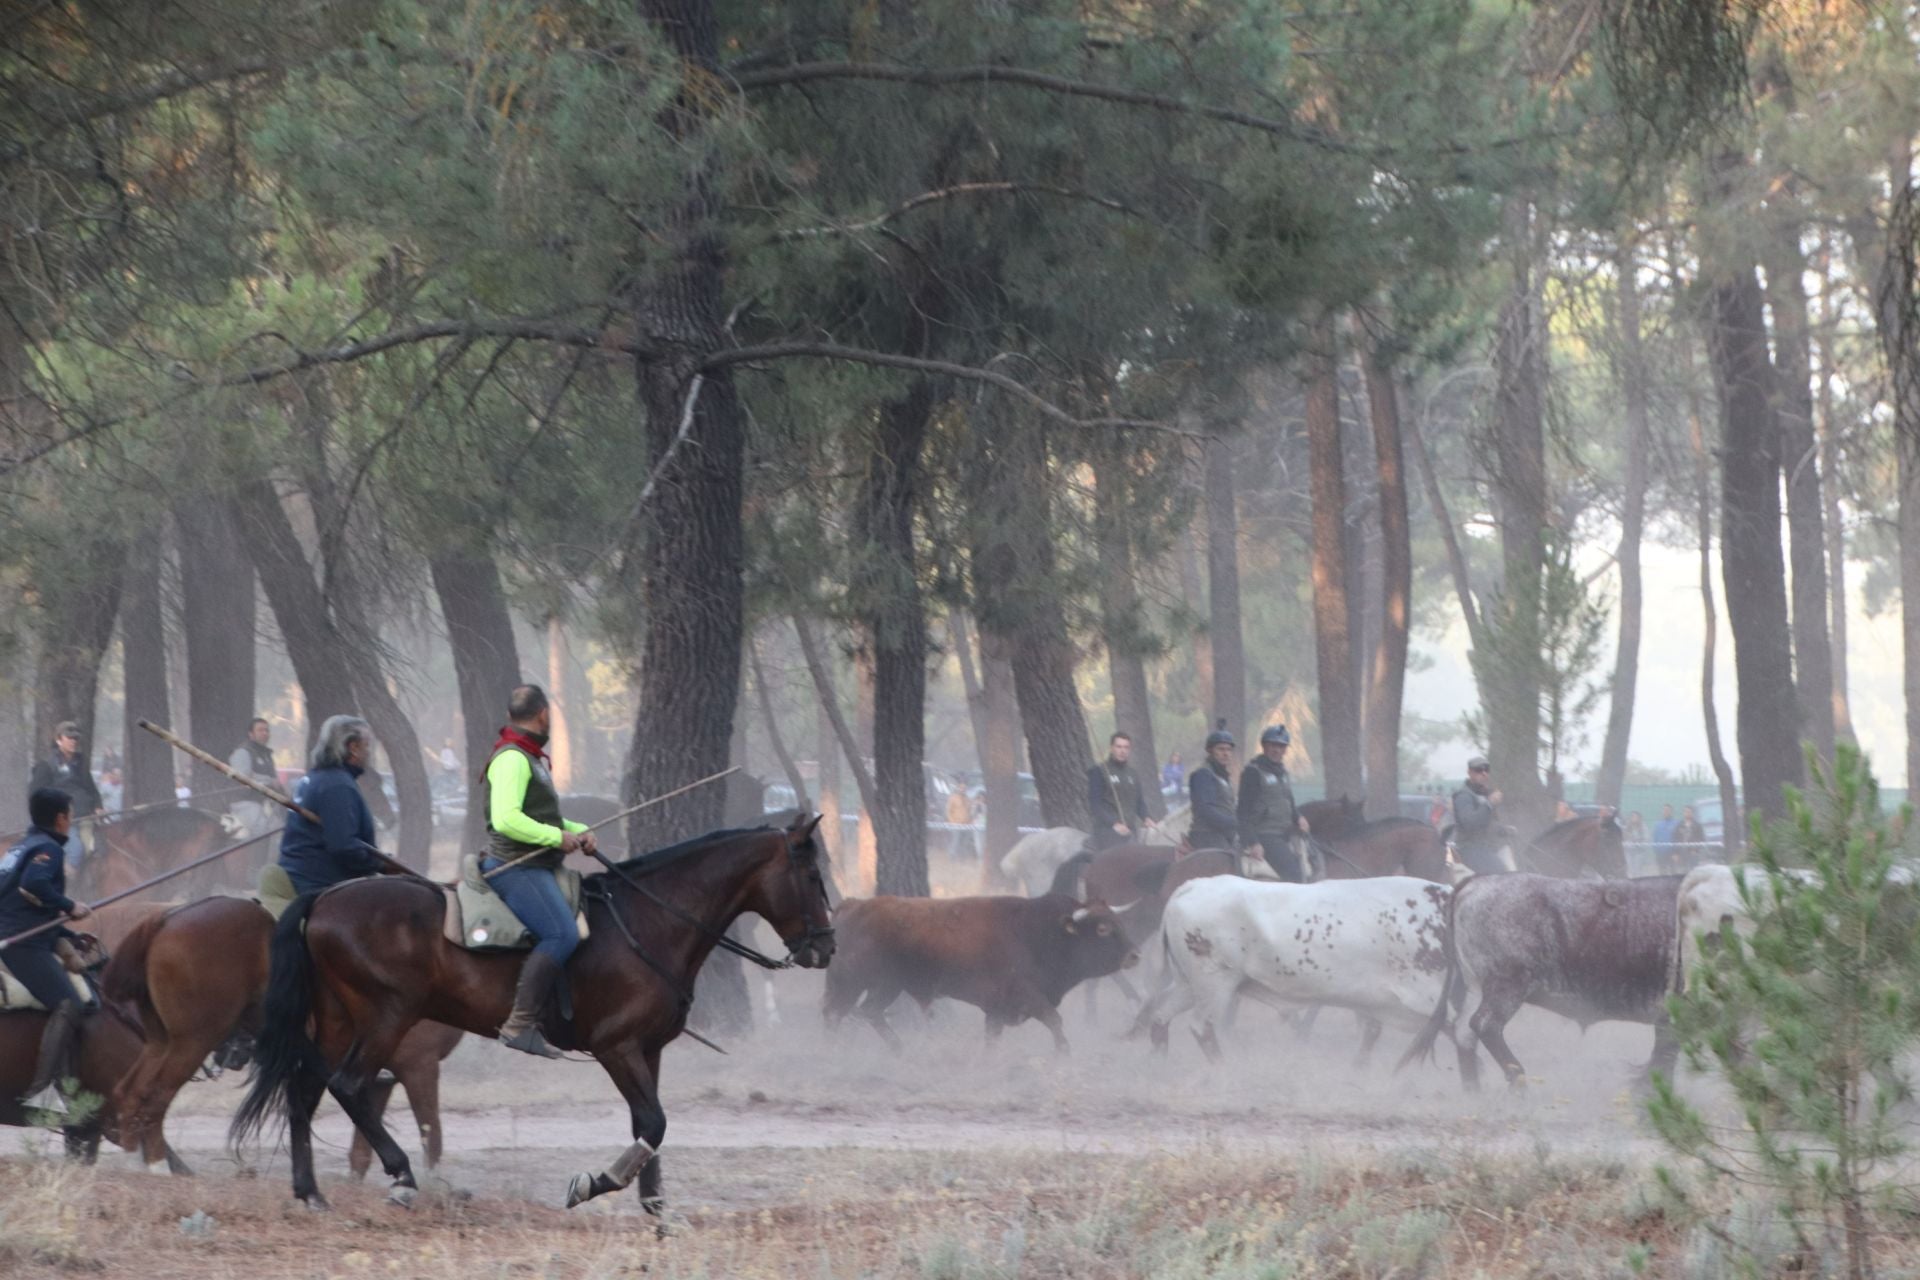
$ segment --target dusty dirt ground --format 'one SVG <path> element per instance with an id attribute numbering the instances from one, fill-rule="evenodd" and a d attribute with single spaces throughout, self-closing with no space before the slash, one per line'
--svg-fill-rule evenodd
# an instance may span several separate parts
<path id="1" fill-rule="evenodd" d="M 1074 1053 L 1056 1057 L 1044 1029 L 1029 1023 L 988 1050 L 974 1009 L 943 1003 L 928 1024 L 909 1006 L 894 1013 L 908 1046 L 897 1058 L 861 1023 L 828 1033 L 818 1018 L 819 975 L 786 972 L 772 978 L 777 1014 L 757 976 L 758 1027 L 723 1056 L 684 1040 L 666 1052 L 667 1192 L 687 1229 L 658 1242 L 631 1192 L 568 1213 L 557 1207 L 572 1172 L 601 1167 L 628 1139 L 624 1105 L 594 1063 L 539 1063 L 469 1037 L 447 1064 L 443 1093 L 446 1152 L 432 1195 L 410 1213 L 385 1206 L 379 1173 L 363 1187 L 346 1180 L 347 1122 L 329 1103 L 321 1109 L 317 1155 L 333 1214 L 310 1215 L 289 1199 L 285 1154 L 272 1143 L 237 1163 L 223 1142 L 242 1081 L 235 1077 L 189 1087 L 169 1120 L 170 1139 L 202 1176 L 186 1181 L 136 1172 L 115 1152 L 91 1172 L 64 1167 L 45 1136 L 16 1131 L 0 1167 L 0 1273 L 189 1276 L 1015 1275 L 1616 1274 L 1679 1250 L 1659 1213 L 1643 1209 L 1656 1148 L 1626 1091 L 1651 1042 L 1647 1029 L 1607 1024 L 1587 1032 L 1531 1010 L 1515 1022 L 1510 1040 L 1535 1077 L 1527 1091 L 1463 1095 L 1448 1046 L 1439 1062 L 1392 1071 L 1411 1034 L 1390 1028 L 1369 1067 L 1354 1066 L 1358 1032 L 1350 1015 L 1328 1011 L 1306 1041 L 1263 1008 L 1245 1008 L 1223 1065 L 1209 1067 L 1181 1028 L 1164 1058 L 1120 1037 L 1131 1011 L 1110 987 L 1092 1018 L 1079 991 L 1064 1004 Z M 413 1153 L 419 1141 L 400 1106 L 394 1130 Z"/>

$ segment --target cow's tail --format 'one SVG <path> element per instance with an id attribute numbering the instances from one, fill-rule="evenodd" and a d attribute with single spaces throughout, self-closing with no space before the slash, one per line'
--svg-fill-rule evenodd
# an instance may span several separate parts
<path id="1" fill-rule="evenodd" d="M 1072 855 L 1056 870 L 1049 892 L 1055 894 L 1063 894 L 1077 899 L 1081 898 L 1081 879 L 1093 856 L 1091 852 L 1083 850 Z"/>
<path id="2" fill-rule="evenodd" d="M 1427 1023 L 1394 1067 L 1396 1073 L 1417 1060 L 1431 1060 L 1439 1037 L 1447 1031 L 1454 1009 L 1465 1004 L 1466 985 L 1455 943 L 1456 933 L 1455 918 L 1460 892 L 1457 888 L 1449 897 L 1443 943 L 1446 966 L 1441 992 L 1435 1008 Z"/>
<path id="3" fill-rule="evenodd" d="M 306 894 L 295 900 L 279 919 L 270 947 L 270 969 L 261 1028 L 256 1039 L 253 1072 L 247 1093 L 230 1127 L 229 1141 L 236 1147 L 261 1129 L 271 1114 L 285 1115 L 291 1087 L 303 1074 L 327 1075 L 327 1066 L 308 1030 L 313 1005 L 314 967 L 306 936 L 306 925 L 319 894 Z"/>

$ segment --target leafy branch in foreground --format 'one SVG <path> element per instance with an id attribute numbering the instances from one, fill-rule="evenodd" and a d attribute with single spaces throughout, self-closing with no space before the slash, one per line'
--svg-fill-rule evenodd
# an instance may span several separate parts
<path id="1" fill-rule="evenodd" d="M 1830 1257 L 1857 1279 L 1873 1275 L 1873 1240 L 1896 1198 L 1909 1199 L 1891 1182 L 1895 1162 L 1908 1150 L 1902 1110 L 1913 1094 L 1906 1060 L 1920 1039 L 1920 955 L 1911 878 L 1895 863 L 1908 812 L 1890 819 L 1880 811 L 1877 784 L 1858 747 L 1842 744 L 1830 774 L 1809 754 L 1819 802 L 1790 789 L 1788 820 L 1755 835 L 1753 868 L 1739 877 L 1744 920 L 1700 941 L 1704 960 L 1668 1007 L 1689 1067 L 1723 1081 L 1738 1109 L 1738 1124 L 1710 1117 L 1661 1079 L 1648 1109 L 1657 1132 L 1704 1175 L 1703 1187 L 1690 1185 L 1671 1169 L 1658 1170 L 1663 1189 L 1697 1212 L 1720 1243 L 1741 1247 L 1725 1225 L 1706 1215 L 1699 1198 L 1702 1187 L 1743 1190 L 1770 1203 L 1792 1235 L 1799 1264 Z M 1775 1258 L 1745 1258 L 1755 1271 L 1771 1271 Z"/>

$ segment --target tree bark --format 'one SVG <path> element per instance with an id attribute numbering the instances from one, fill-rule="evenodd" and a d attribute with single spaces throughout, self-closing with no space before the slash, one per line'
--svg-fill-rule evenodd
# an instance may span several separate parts
<path id="1" fill-rule="evenodd" d="M 1850 707 L 1848 581 L 1846 558 L 1846 530 L 1840 500 L 1840 438 L 1833 419 L 1833 367 L 1836 330 L 1836 310 L 1833 298 L 1832 250 L 1830 237 L 1823 231 L 1821 258 L 1820 323 L 1817 331 L 1818 365 L 1817 427 L 1824 514 L 1828 579 L 1830 652 L 1832 657 L 1833 719 L 1837 741 L 1856 742 Z"/>
<path id="2" fill-rule="evenodd" d="M 1246 708 L 1247 688 L 1237 545 L 1238 527 L 1233 470 L 1233 446 L 1230 440 L 1215 433 L 1204 441 L 1205 491 L 1209 617 L 1209 646 L 1212 674 L 1209 690 L 1212 702 L 1209 724 L 1220 720 L 1239 744 L 1246 745 Z"/>
<path id="3" fill-rule="evenodd" d="M 1805 261 L 1801 245 L 1802 225 L 1794 218 L 1775 228 L 1766 243 L 1767 303 L 1773 319 L 1778 394 L 1775 403 L 1786 483 L 1794 676 L 1802 730 L 1823 760 L 1832 761 L 1836 734 L 1833 705 L 1833 662 L 1828 631 L 1828 591 L 1821 473 L 1814 427 L 1809 309 L 1804 284 Z"/>
<path id="4" fill-rule="evenodd" d="M 314 739 L 323 720 L 332 715 L 356 713 L 353 681 L 347 658 L 347 644 L 339 634 L 314 577 L 313 570 L 271 481 L 258 477 L 239 485 L 232 497 L 232 522 L 249 554 L 280 631 L 306 706 L 309 746 Z"/>
<path id="5" fill-rule="evenodd" d="M 564 621 L 557 612 L 546 619 L 546 688 L 552 708 L 549 753 L 553 783 L 562 794 L 575 791 L 574 709 L 568 705 L 567 688 L 568 645 Z"/>
<path id="6" fill-rule="evenodd" d="M 1737 735 L 1741 778 L 1748 810 L 1784 817 L 1783 787 L 1801 781 L 1797 703 L 1794 691 L 1779 492 L 1779 429 L 1772 411 L 1772 378 L 1759 284 L 1751 261 L 1719 270 L 1710 295 L 1710 349 L 1721 391 L 1722 465 L 1722 568 L 1738 686 Z"/>
<path id="7" fill-rule="evenodd" d="M 1548 503 L 1545 447 L 1546 327 L 1539 269 L 1540 236 L 1531 202 L 1512 195 L 1503 210 L 1503 228 L 1512 258 L 1512 279 L 1499 316 L 1494 353 L 1496 392 L 1490 465 L 1497 502 L 1502 564 L 1503 648 L 1510 653 L 1539 654 L 1539 612 Z M 1539 770 L 1541 686 L 1536 663 L 1506 663 L 1491 689 L 1482 691 L 1488 710 L 1488 752 L 1495 780 L 1505 793 L 1507 812 L 1520 816 L 1523 825 L 1545 819 L 1545 794 Z"/>
<path id="8" fill-rule="evenodd" d="M 1306 423 L 1310 459 L 1313 539 L 1312 580 L 1322 768 L 1327 796 L 1363 796 L 1358 691 L 1355 683 L 1347 583 L 1344 460 L 1338 402 L 1338 368 L 1331 317 L 1314 324 L 1307 354 Z"/>
<path id="9" fill-rule="evenodd" d="M 1713 514 L 1711 467 L 1703 412 L 1700 406 L 1691 344 L 1684 337 L 1688 414 L 1694 478 L 1699 580 L 1703 612 L 1703 634 L 1701 668 L 1701 693 L 1703 724 L 1711 767 L 1715 774 L 1722 803 L 1724 849 L 1730 862 L 1743 845 L 1744 824 L 1732 768 L 1724 749 L 1715 699 L 1717 613 L 1714 599 L 1712 550 Z"/>
<path id="10" fill-rule="evenodd" d="M 748 646 L 748 655 L 751 665 L 751 674 L 770 745 L 786 776 L 795 797 L 795 807 L 804 812 L 812 812 L 812 801 L 798 763 L 789 749 L 780 728 L 771 690 L 767 680 L 758 644 Z"/>
<path id="11" fill-rule="evenodd" d="M 157 526 L 145 530 L 129 547 L 121 621 L 124 681 L 125 804 L 128 808 L 170 801 L 174 794 L 173 751 L 166 742 L 138 728 L 141 719 L 168 726 L 172 724 L 168 686 L 168 665 L 161 589 L 162 543 Z"/>
<path id="12" fill-rule="evenodd" d="M 1903 151 L 1893 165 L 1894 191 L 1879 274 L 1876 319 L 1890 383 L 1889 397 L 1893 410 L 1898 497 L 1899 569 L 1903 647 L 1903 686 L 1908 743 L 1920 743 L 1920 194 L 1911 178 L 1911 156 Z M 1908 747 L 1907 776 L 1910 795 L 1920 786 L 1920 752 Z"/>
<path id="13" fill-rule="evenodd" d="M 1470 569 L 1449 511 L 1432 458 L 1425 442 L 1418 412 L 1404 417 L 1403 425 L 1418 468 L 1429 505 L 1441 533 L 1449 569 L 1471 645 L 1478 645 L 1480 636 L 1480 620 L 1471 583 Z"/>
<path id="14" fill-rule="evenodd" d="M 933 386 L 922 378 L 899 398 L 882 405 L 877 416 L 878 437 L 870 454 L 853 525 L 857 542 L 853 595 L 859 604 L 874 675 L 874 756 L 876 864 L 876 893 L 902 896 L 927 896 L 931 890 L 927 859 L 927 803 L 924 771 L 927 644 L 925 611 L 916 564 L 914 525 L 921 486 L 921 458 L 934 402 Z"/>
<path id="15" fill-rule="evenodd" d="M 963 615 L 957 609 L 949 612 L 949 635 L 959 657 L 982 775 L 986 815 L 982 889 L 997 890 L 1010 887 L 1000 872 L 999 863 L 1019 837 L 1018 742 L 1020 731 L 1010 665 L 1004 653 L 993 652 L 994 639 L 982 632 L 980 661 L 977 669 L 973 657 L 973 644 Z"/>
<path id="16" fill-rule="evenodd" d="M 668 243 L 643 249 L 645 259 L 674 262 L 635 293 L 634 312 L 640 331 L 673 343 L 675 356 L 636 359 L 636 383 L 645 418 L 645 452 L 657 484 L 641 512 L 639 545 L 633 553 L 639 565 L 643 614 L 638 698 L 626 779 L 629 804 L 725 768 L 737 696 L 744 630 L 744 533 L 742 519 L 746 424 L 728 371 L 697 372 L 699 357 L 724 345 L 724 247 L 714 229 L 715 176 L 701 172 L 688 181 L 677 216 L 645 233 Z M 641 0 L 639 8 L 690 80 L 662 115 L 668 131 L 697 150 L 714 99 L 697 88 L 722 79 L 716 18 L 710 0 Z M 714 788 L 700 788 L 637 815 L 629 824 L 629 842 L 636 852 L 719 826 L 724 802 Z"/>
<path id="17" fill-rule="evenodd" d="M 479 849 L 485 829 L 485 792 L 481 779 L 495 739 L 497 724 L 505 719 L 507 697 L 521 679 L 513 625 L 497 565 L 491 556 L 449 550 L 431 557 L 429 567 L 448 633 L 464 727 L 464 749 L 468 800 L 462 835 L 462 848 Z"/>
<path id="18" fill-rule="evenodd" d="M 863 809 L 871 811 L 875 803 L 875 782 L 864 761 L 864 753 L 840 705 L 827 657 L 809 621 L 797 613 L 791 618 L 822 709 L 831 725 L 841 752 L 854 778 Z"/>
<path id="19" fill-rule="evenodd" d="M 79 726 L 82 751 L 91 756 L 96 750 L 94 727 L 100 666 L 114 633 L 121 602 L 127 547 L 119 541 L 78 529 L 58 547 L 36 557 L 34 570 L 39 609 L 39 642 L 34 699 L 37 754 L 50 750 L 55 726 L 69 719 Z"/>
<path id="20" fill-rule="evenodd" d="M 1380 632 L 1371 656 L 1372 672 L 1365 715 L 1367 811 L 1379 819 L 1399 813 L 1399 740 L 1409 643 L 1412 582 L 1412 551 L 1399 396 L 1393 374 L 1391 353 L 1376 339 L 1368 339 L 1363 361 L 1377 472 L 1382 571 Z"/>
<path id="21" fill-rule="evenodd" d="M 1158 787 L 1159 756 L 1154 738 L 1145 659 L 1152 646 L 1145 630 L 1135 577 L 1135 558 L 1129 518 L 1132 490 L 1128 440 L 1117 433 L 1108 433 L 1095 442 L 1092 458 L 1095 475 L 1095 538 L 1099 567 L 1099 598 L 1114 706 L 1114 731 L 1127 734 L 1132 743 L 1132 759 L 1150 814 L 1157 819 L 1166 816 L 1165 800 Z"/>
<path id="22" fill-rule="evenodd" d="M 186 718 L 191 740 L 224 758 L 238 743 L 256 712 L 255 695 L 257 642 L 255 576 L 247 541 L 227 505 L 202 496 L 175 504 L 173 520 L 179 551 L 186 680 Z M 191 786 L 197 794 L 230 784 L 206 766 L 195 763 Z"/>
<path id="23" fill-rule="evenodd" d="M 1075 655 L 1058 592 L 1053 554 L 1045 432 L 1036 422 L 1014 421 L 1011 409 L 991 406 L 975 418 L 977 455 L 969 469 L 975 534 L 972 578 L 980 627 L 1004 647 L 1012 668 L 1014 687 L 1042 811 L 1047 825 L 1089 828 L 1085 774 L 1090 758 L 1088 735 L 1075 681 Z"/>
<path id="24" fill-rule="evenodd" d="M 1648 455 L 1651 441 L 1648 378 L 1643 347 L 1636 260 L 1631 246 L 1622 246 L 1615 255 L 1620 355 L 1617 371 L 1627 435 L 1620 539 L 1615 557 L 1621 583 L 1615 661 L 1608 720 L 1596 790 L 1598 803 L 1619 808 L 1624 784 L 1637 684 L 1637 670 L 1642 624 L 1642 575 L 1640 555 L 1645 516 L 1645 493 L 1648 483 Z"/>

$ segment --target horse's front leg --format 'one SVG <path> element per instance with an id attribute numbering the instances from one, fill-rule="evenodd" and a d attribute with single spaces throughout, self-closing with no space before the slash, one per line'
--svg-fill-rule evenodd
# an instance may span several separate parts
<path id="1" fill-rule="evenodd" d="M 411 1023 L 398 1011 L 366 1009 L 348 1025 L 366 1027 L 336 1060 L 340 1064 L 325 1086 L 354 1124 L 355 1130 L 366 1138 L 391 1182 L 389 1200 L 398 1206 L 411 1207 L 418 1193 L 408 1157 L 384 1126 L 380 1107 L 375 1107 L 376 1077 L 379 1070 L 389 1062 Z M 333 1028 L 333 1040 L 345 1039 L 351 1032 L 345 1026 Z"/>
<path id="2" fill-rule="evenodd" d="M 656 1074 L 658 1054 L 649 1055 L 636 1045 L 628 1045 L 618 1050 L 596 1055 L 628 1104 L 634 1141 L 602 1171 L 577 1173 L 569 1184 L 565 1206 L 571 1208 L 606 1193 L 625 1188 L 651 1164 L 657 1168 L 656 1154 L 665 1136 L 666 1118 L 658 1097 Z M 649 1204 L 649 1212 L 660 1213 L 658 1204 Z M 645 1202 L 647 1185 L 643 1180 L 641 1192 Z M 653 1179 L 657 1187 L 658 1173 Z"/>

